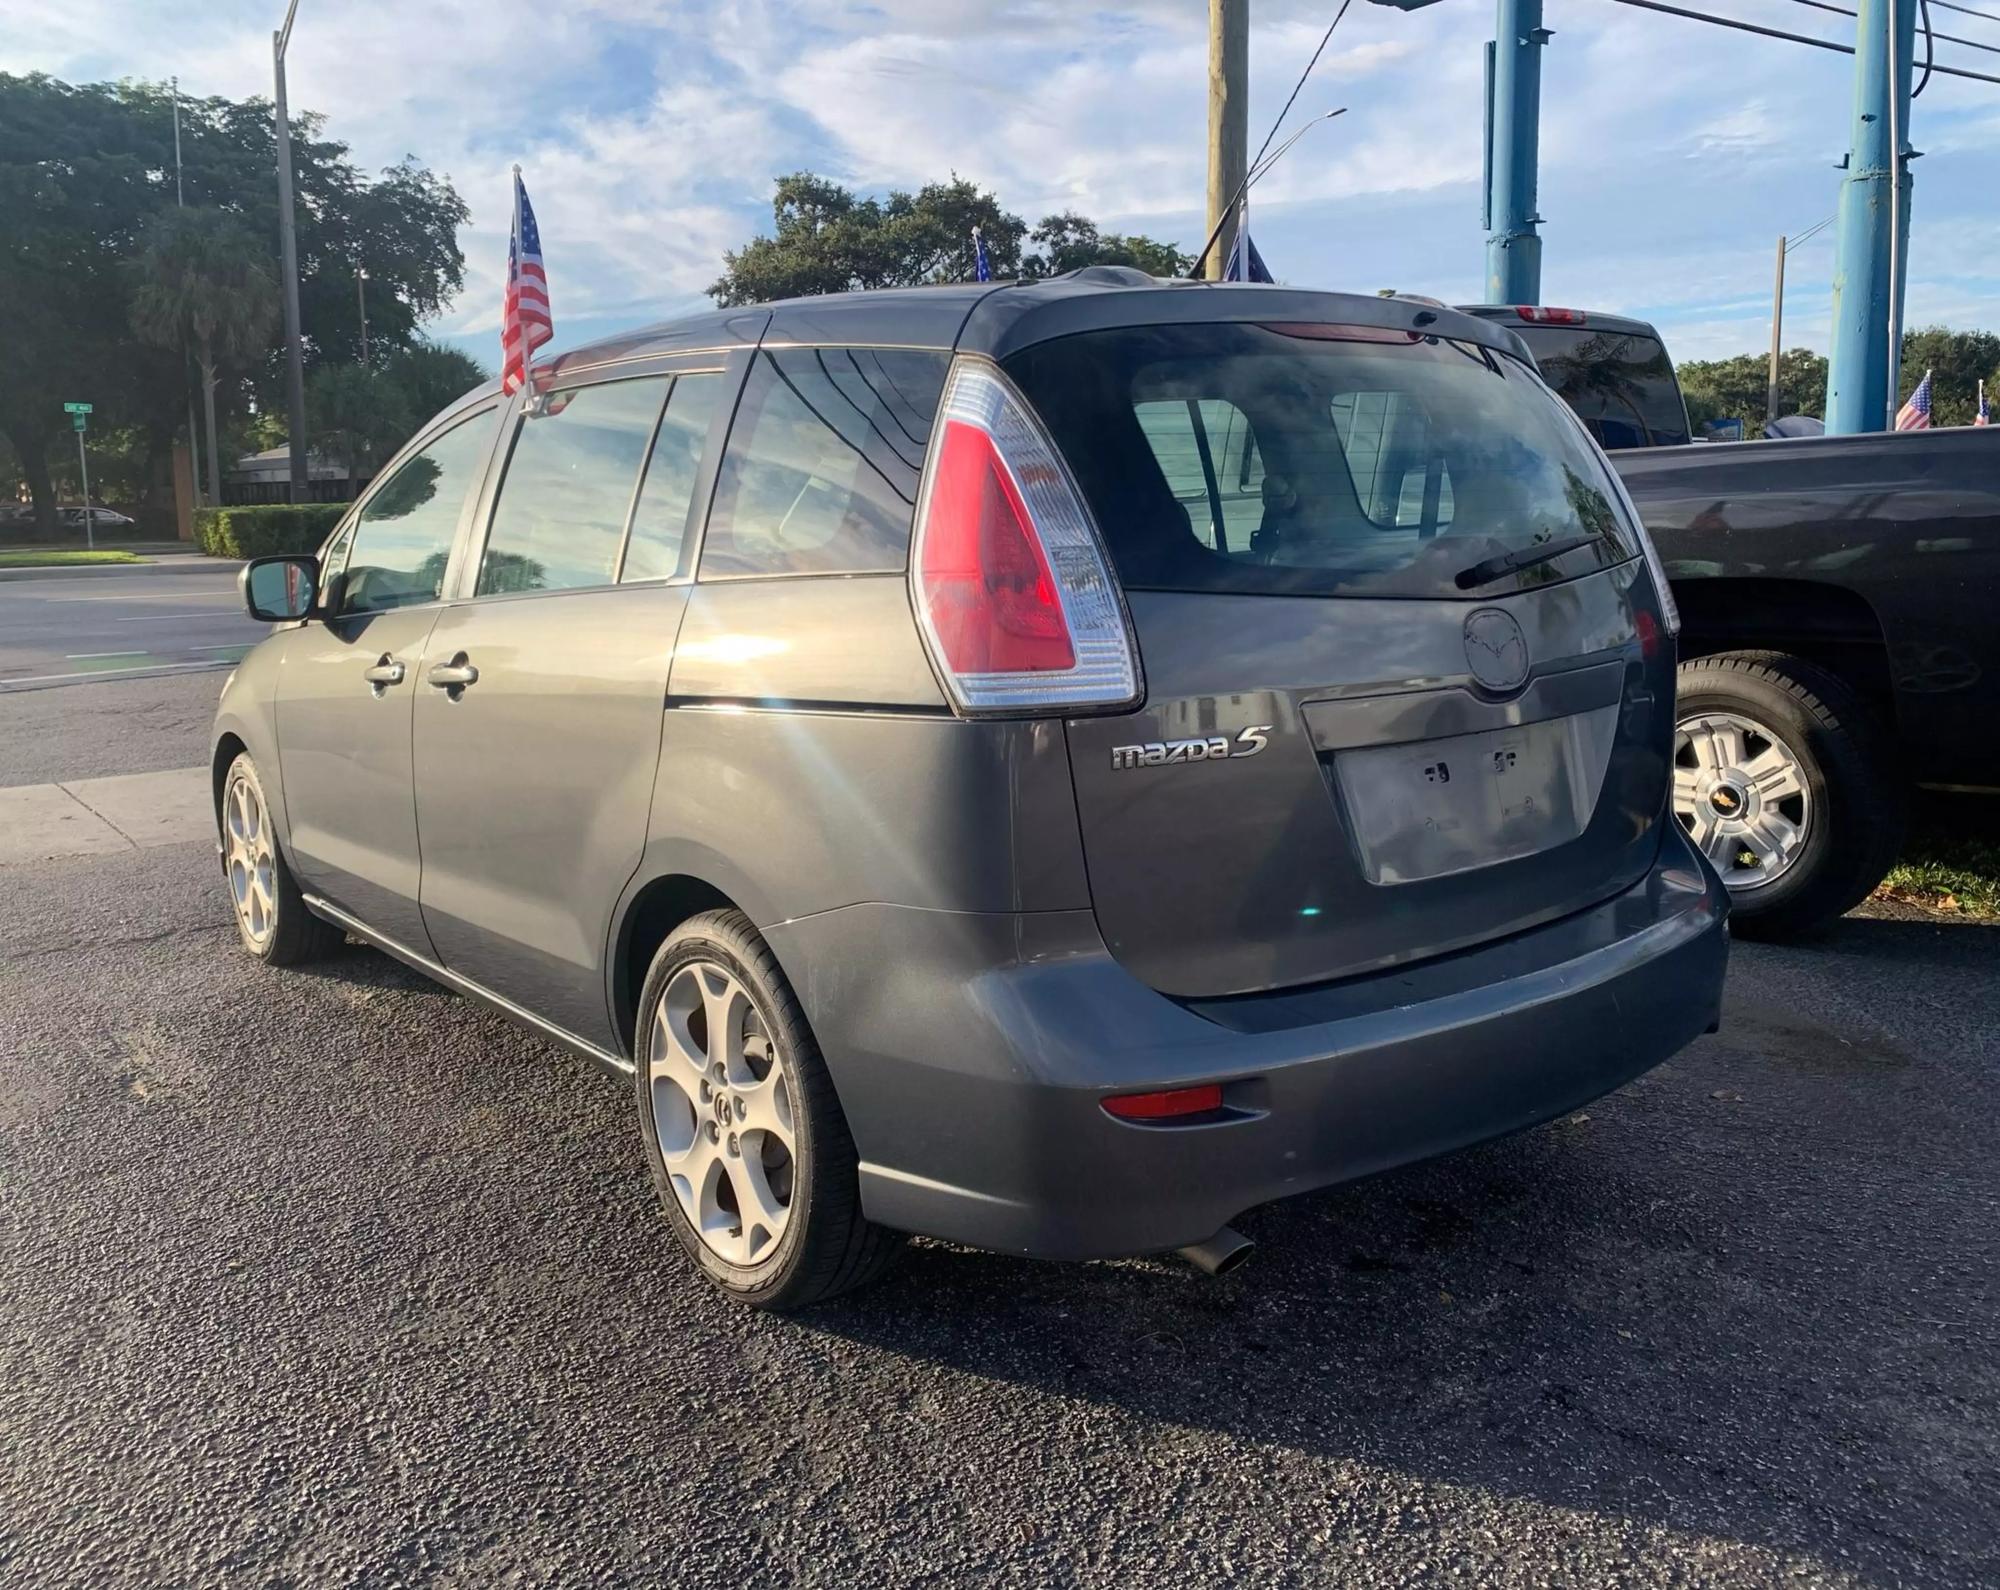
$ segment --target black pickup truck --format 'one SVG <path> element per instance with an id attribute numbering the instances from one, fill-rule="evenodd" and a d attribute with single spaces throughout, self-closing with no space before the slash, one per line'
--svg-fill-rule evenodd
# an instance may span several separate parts
<path id="1" fill-rule="evenodd" d="M 1691 446 L 1680 391 L 1656 333 L 1643 323 L 1577 311 L 1485 307 L 1474 312 L 1513 324 L 1548 377 L 1604 445 L 1664 559 L 1682 616 L 1675 809 L 1728 884 L 1740 928 L 1773 936 L 1814 927 L 1860 902 L 1896 861 L 1911 787 L 1985 792 L 2000 789 L 2000 426 Z"/>

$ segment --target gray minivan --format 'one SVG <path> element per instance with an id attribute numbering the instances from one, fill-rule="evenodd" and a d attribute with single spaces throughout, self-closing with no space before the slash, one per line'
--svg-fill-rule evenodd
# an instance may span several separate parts
<path id="1" fill-rule="evenodd" d="M 1375 1172 L 1548 1120 L 1648 1069 L 1718 1022 L 1726 896 L 1668 811 L 1676 618 L 1656 558 L 1602 453 L 1496 326 L 1411 301 L 1159 280 L 1102 266 L 1042 282 L 871 292 L 711 313 L 582 349 L 540 367 L 531 400 L 483 389 L 434 420 L 380 474 L 318 556 L 255 560 L 242 576 L 251 613 L 285 626 L 247 656 L 222 693 L 212 756 L 220 849 L 245 946 L 279 965 L 361 938 L 631 1079 L 648 1161 L 678 1240 L 726 1294 L 767 1308 L 805 1305 L 875 1276 L 906 1233 L 1063 1260 L 1179 1249 L 1213 1270 L 1246 1251 L 1227 1223 L 1257 1203 Z"/>

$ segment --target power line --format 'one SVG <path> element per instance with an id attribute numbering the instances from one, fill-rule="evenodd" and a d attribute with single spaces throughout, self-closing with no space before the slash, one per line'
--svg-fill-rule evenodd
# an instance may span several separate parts
<path id="1" fill-rule="evenodd" d="M 1938 41 L 1957 44 L 2000 55 L 2000 45 L 1955 36 L 1939 32 L 1929 34 Z M 1831 3 L 1827 0 L 1792 0 L 1797 4 L 1851 18 L 1858 14 L 1852 9 Z M 1929 3 L 1941 3 L 1941 0 L 1929 0 Z"/>
<path id="2" fill-rule="evenodd" d="M 1851 56 L 1855 53 L 1852 46 L 1666 4 L 1658 0 L 1613 0 L 1617 3 L 1789 42 L 1796 43 Z M 2000 85 L 2000 76 L 1939 64 L 1933 69 L 1940 74 Z"/>
<path id="3" fill-rule="evenodd" d="M 1282 109 L 1250 165 L 1253 170 L 1262 159 L 1319 60 L 1330 39 L 1351 5 L 1352 0 L 1343 1 L 1293 88 Z"/>
<path id="4" fill-rule="evenodd" d="M 2000 15 L 1953 3 L 1949 0 L 1932 0 L 1939 8 L 1975 17 L 2000 24 Z"/>

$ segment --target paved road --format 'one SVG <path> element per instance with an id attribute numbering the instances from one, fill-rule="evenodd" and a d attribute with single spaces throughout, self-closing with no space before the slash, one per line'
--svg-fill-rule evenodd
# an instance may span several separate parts
<path id="1" fill-rule="evenodd" d="M 1738 946 L 1725 1032 L 1573 1119 L 1448 1161 L 1256 1212 L 1242 1223 L 1263 1247 L 1240 1274 L 1213 1282 L 1170 1260 L 1048 1267 L 922 1244 L 880 1289 L 791 1323 L 742 1314 L 693 1283 L 653 1205 L 621 1087 L 365 950 L 312 972 L 266 973 L 237 952 L 209 852 L 198 842 L 0 870 L 0 1584 L 28 1586 L 199 1584 L 1393 1585 L 1397 1583 L 1944 1586 L 2000 1584 L 2000 928 L 1854 919 L 1813 951 Z"/>
<path id="2" fill-rule="evenodd" d="M 236 565 L 203 558 L 180 557 L 113 575 L 46 576 L 0 582 L 0 693 L 64 685 L 100 678 L 131 678 L 143 673 L 227 667 L 269 630 L 244 614 L 235 584 Z"/>

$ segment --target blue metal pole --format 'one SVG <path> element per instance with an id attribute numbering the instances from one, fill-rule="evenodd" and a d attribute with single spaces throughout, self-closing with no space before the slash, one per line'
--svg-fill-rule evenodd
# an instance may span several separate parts
<path id="1" fill-rule="evenodd" d="M 1839 197 L 1826 429 L 1831 433 L 1851 434 L 1887 429 L 1895 397 L 1896 349 L 1900 347 L 1911 189 L 1907 138 L 1916 0 L 1858 0 L 1852 139 Z"/>
<path id="2" fill-rule="evenodd" d="M 1497 0 L 1495 36 L 1489 55 L 1487 121 L 1486 302 L 1536 305 L 1540 300 L 1541 243 L 1536 208 L 1541 51 L 1550 34 L 1542 25 L 1542 0 Z"/>

